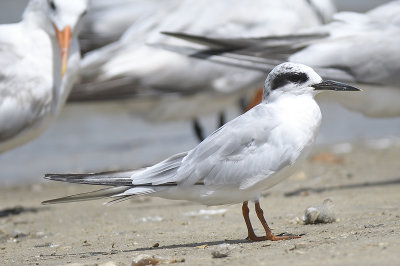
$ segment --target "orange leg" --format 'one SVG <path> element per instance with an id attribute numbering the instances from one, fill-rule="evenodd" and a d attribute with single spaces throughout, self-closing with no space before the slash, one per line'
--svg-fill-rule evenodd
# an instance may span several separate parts
<path id="1" fill-rule="evenodd" d="M 261 241 L 265 240 L 265 238 L 256 236 L 252 227 L 251 222 L 249 216 L 249 212 L 248 203 L 246 200 L 244 203 L 243 201 L 242 210 L 243 215 L 248 231 L 248 236 L 246 239 L 254 241 Z"/>
<path id="2" fill-rule="evenodd" d="M 246 201 L 247 202 L 243 202 L 242 209 L 243 214 L 248 231 L 248 235 L 247 240 L 257 241 L 272 240 L 270 241 L 286 240 L 300 238 L 300 236 L 275 236 L 271 231 L 263 215 L 263 211 L 260 206 L 259 201 L 255 202 L 255 207 L 256 213 L 266 233 L 266 237 L 260 237 L 256 236 L 253 229 L 250 221 L 249 214 L 248 202 Z"/>

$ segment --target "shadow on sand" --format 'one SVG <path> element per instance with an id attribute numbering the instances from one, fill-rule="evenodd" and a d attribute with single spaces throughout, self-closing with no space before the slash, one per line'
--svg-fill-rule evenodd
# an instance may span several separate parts
<path id="1" fill-rule="evenodd" d="M 77 253 L 57 254 L 52 253 L 48 255 L 41 254 L 40 257 L 45 259 L 71 257 L 75 257 L 84 258 L 96 256 L 105 256 L 117 254 L 121 253 L 125 253 L 140 252 L 154 250 L 170 249 L 183 248 L 188 248 L 192 247 L 193 248 L 201 246 L 207 246 L 207 247 L 220 245 L 221 244 L 236 244 L 253 243 L 245 239 L 239 239 L 235 240 L 222 240 L 216 241 L 200 242 L 180 244 L 176 244 L 164 246 L 154 247 L 144 247 L 140 248 L 132 249 L 121 250 L 113 249 L 109 251 L 103 251 L 81 252 Z"/>

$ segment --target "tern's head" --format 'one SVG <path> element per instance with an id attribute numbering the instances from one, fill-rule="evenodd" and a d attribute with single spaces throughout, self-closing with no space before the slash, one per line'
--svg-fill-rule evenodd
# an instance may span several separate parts
<path id="1" fill-rule="evenodd" d="M 358 91 L 360 90 L 349 85 L 329 80 L 325 81 L 311 68 L 305 65 L 301 64 L 286 62 L 288 63 L 283 63 L 275 67 L 269 74 L 265 82 L 263 96 L 263 100 L 264 102 L 271 98 L 275 98 L 281 95 L 308 95 L 313 96 L 317 93 L 322 90 L 349 91 Z"/>
<path id="2" fill-rule="evenodd" d="M 86 13 L 88 8 L 88 0 L 30 0 L 26 9 L 23 15 L 23 19 L 28 19 L 30 23 L 35 23 L 39 27 L 40 27 L 51 35 L 56 36 L 56 30 L 61 31 L 68 27 L 70 29 L 72 38 L 73 37 L 77 36 L 82 26 L 82 19 Z"/>
<path id="3" fill-rule="evenodd" d="M 59 47 L 59 52 L 61 57 L 62 67 L 62 75 L 64 75 L 68 54 L 70 38 L 76 38 L 82 28 L 83 18 L 86 13 L 88 6 L 88 0 L 31 0 L 28 5 L 24 13 L 23 17 L 28 23 L 32 23 L 43 29 L 45 31 L 51 36 L 56 39 Z"/>

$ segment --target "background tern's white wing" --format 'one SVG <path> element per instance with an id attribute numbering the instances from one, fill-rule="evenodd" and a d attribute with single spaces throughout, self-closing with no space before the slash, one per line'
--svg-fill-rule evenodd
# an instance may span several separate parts
<path id="1" fill-rule="evenodd" d="M 399 10 L 400 8 L 400 1 L 396 0 L 379 6 L 367 12 L 368 15 L 373 18 L 381 21 L 385 21 L 393 25 L 394 24 L 400 26 Z"/>
<path id="2" fill-rule="evenodd" d="M 86 17 L 84 26 L 79 37 L 82 50 L 84 53 L 118 40 L 125 31 L 133 24 L 137 23 L 145 18 L 153 17 L 161 10 L 167 10 L 179 2 L 179 0 L 148 0 L 144 1 L 140 0 L 119 0 L 115 1 L 103 0 L 91 1 L 90 9 Z"/>
<path id="3" fill-rule="evenodd" d="M 361 19 L 356 19 L 360 16 L 347 17 L 346 20 L 337 21 L 325 27 L 330 33 L 330 37 L 320 41 L 313 43 L 304 49 L 290 56 L 289 60 L 293 62 L 301 62 L 319 68 L 331 68 L 342 69 L 351 74 L 356 82 L 365 83 L 391 85 L 400 85 L 400 79 L 397 74 L 400 70 L 400 53 L 398 53 L 398 48 L 400 44 L 400 27 L 395 25 L 388 25 L 385 21 L 365 16 Z M 400 13 L 400 4 L 398 10 Z"/>

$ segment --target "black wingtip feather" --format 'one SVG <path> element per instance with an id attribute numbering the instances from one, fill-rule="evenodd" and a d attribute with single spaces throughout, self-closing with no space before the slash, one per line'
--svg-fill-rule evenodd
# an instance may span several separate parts
<path id="1" fill-rule="evenodd" d="M 55 181 L 70 182 L 73 180 L 84 178 L 85 176 L 89 176 L 92 174 L 45 174 L 44 179 L 52 180 Z"/>
<path id="2" fill-rule="evenodd" d="M 100 173 L 78 174 L 47 174 L 43 177 L 49 180 L 56 181 L 72 183 L 86 184 L 95 185 L 121 186 L 131 186 L 132 184 L 131 176 L 134 171 L 124 171 L 104 172 Z"/>
<path id="3" fill-rule="evenodd" d="M 127 197 L 128 196 L 123 195 L 119 196 L 118 195 L 131 188 L 129 187 L 123 186 L 121 187 L 114 187 L 97 190 L 83 193 L 76 194 L 68 196 L 50 200 L 48 200 L 44 201 L 40 204 L 45 205 L 63 203 L 75 202 L 82 201 L 93 200 L 110 197 L 117 197 L 112 201 L 116 201 L 119 199 Z"/>
<path id="4" fill-rule="evenodd" d="M 226 50 L 230 50 L 242 48 L 248 46 L 248 42 L 243 43 L 243 41 L 234 39 L 224 38 L 216 38 L 185 33 L 177 32 L 162 32 L 162 34 L 190 42 L 195 43 L 206 46 L 209 49 Z"/>

